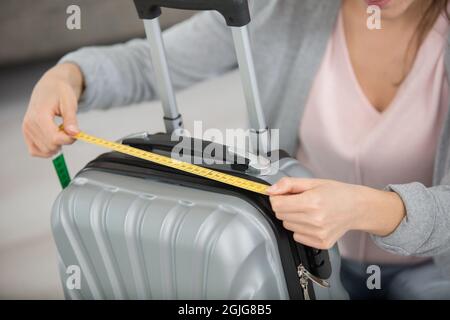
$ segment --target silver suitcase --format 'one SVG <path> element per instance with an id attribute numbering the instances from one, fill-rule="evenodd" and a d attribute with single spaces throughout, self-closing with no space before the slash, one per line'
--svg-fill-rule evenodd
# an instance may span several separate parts
<path id="1" fill-rule="evenodd" d="M 292 236 L 274 216 L 267 197 L 239 189 L 114 152 L 102 155 L 88 164 L 60 194 L 54 204 L 52 214 L 52 228 L 59 256 L 61 278 L 66 299 L 348 299 L 340 281 L 340 258 L 337 248 L 327 251 L 313 249 L 294 242 Z M 166 155 L 183 139 L 188 142 L 188 152 L 192 160 L 200 160 L 205 166 L 248 179 L 270 184 L 285 176 L 310 177 L 309 173 L 294 159 L 280 151 L 278 162 L 268 156 L 267 129 L 260 104 L 247 27 L 250 17 L 247 0 L 134 0 L 139 14 L 144 21 L 147 37 L 150 42 L 152 59 L 165 115 L 166 133 L 152 134 L 144 133 L 132 135 L 121 140 L 124 144 Z M 216 10 L 222 14 L 232 31 L 247 101 L 253 144 L 256 153 L 239 154 L 227 147 L 206 141 L 201 141 L 171 134 L 182 126 L 181 116 L 178 112 L 170 79 L 158 20 L 161 6 L 181 9 Z M 222 158 L 231 154 L 233 162 L 220 165 L 205 161 L 203 151 L 212 146 L 223 150 Z M 73 270 L 79 270 L 79 285 L 73 285 Z"/>

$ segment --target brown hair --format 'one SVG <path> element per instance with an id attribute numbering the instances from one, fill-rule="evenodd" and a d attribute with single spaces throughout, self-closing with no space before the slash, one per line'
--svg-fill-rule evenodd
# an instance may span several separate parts
<path id="1" fill-rule="evenodd" d="M 427 1 L 419 0 L 420 2 L 425 3 L 424 13 L 420 21 L 417 29 L 416 38 L 417 43 L 420 45 L 424 40 L 436 21 L 440 14 L 446 14 L 447 18 L 450 18 L 449 13 L 447 10 L 449 0 L 431 0 Z"/>
<path id="2" fill-rule="evenodd" d="M 403 82 L 407 76 L 408 71 L 406 65 L 407 67 L 408 56 L 409 58 L 411 53 L 413 58 L 416 55 L 419 48 L 427 36 L 429 32 L 433 27 L 440 14 L 445 14 L 450 21 L 450 14 L 447 8 L 448 8 L 449 0 L 418 0 L 419 4 L 423 6 L 423 13 L 418 24 L 416 31 L 414 35 L 410 41 L 408 48 L 406 52 L 405 63 L 403 75 L 399 82 L 396 82 L 395 85 L 399 86 Z"/>

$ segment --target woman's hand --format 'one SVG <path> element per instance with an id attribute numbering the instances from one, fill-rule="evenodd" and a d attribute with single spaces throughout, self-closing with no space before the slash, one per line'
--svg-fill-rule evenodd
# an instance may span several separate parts
<path id="1" fill-rule="evenodd" d="M 22 128 L 24 136 L 29 152 L 32 156 L 43 157 L 49 157 L 56 153 L 62 145 L 74 143 L 74 139 L 70 136 L 78 133 L 78 129 L 76 116 L 78 100 L 81 94 L 83 86 L 83 77 L 81 71 L 75 64 L 66 63 L 58 65 L 46 72 L 36 85 L 32 93 L 28 108 L 24 118 Z M 62 116 L 65 130 L 66 132 L 60 131 L 53 119 L 57 116 Z"/>
<path id="2" fill-rule="evenodd" d="M 283 178 L 268 190 L 272 207 L 278 219 L 282 220 L 284 227 L 294 233 L 294 239 L 298 242 L 319 249 L 330 249 L 348 230 L 357 230 L 364 231 L 381 236 L 386 236 L 393 232 L 405 216 L 405 210 L 402 200 L 396 193 L 382 191 L 361 186 L 347 184 L 334 181 L 313 179 Z"/>

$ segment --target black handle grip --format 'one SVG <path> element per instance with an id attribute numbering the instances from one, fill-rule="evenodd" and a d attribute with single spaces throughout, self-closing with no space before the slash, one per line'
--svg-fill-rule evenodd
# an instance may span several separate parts
<path id="1" fill-rule="evenodd" d="M 242 27 L 246 25 L 251 21 L 248 3 L 248 0 L 134 0 L 140 19 L 153 19 L 159 17 L 161 14 L 161 7 L 189 10 L 203 10 L 201 11 L 214 10 L 222 14 L 225 19 L 228 26 Z"/>

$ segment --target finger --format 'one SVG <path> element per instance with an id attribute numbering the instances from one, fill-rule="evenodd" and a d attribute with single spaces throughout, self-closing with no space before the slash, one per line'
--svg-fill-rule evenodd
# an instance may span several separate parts
<path id="1" fill-rule="evenodd" d="M 37 147 L 34 143 L 25 128 L 23 131 L 24 138 L 27 146 L 28 152 L 32 157 L 38 156 L 39 151 Z"/>
<path id="2" fill-rule="evenodd" d="M 37 149 L 39 154 L 49 154 L 51 150 L 51 149 L 47 144 L 45 135 L 42 133 L 40 128 L 35 122 L 34 124 L 29 126 L 26 130 L 30 141 L 35 145 Z"/>
<path id="3" fill-rule="evenodd" d="M 71 136 L 76 135 L 79 131 L 77 119 L 76 115 L 77 107 L 77 100 L 75 95 L 70 90 L 66 90 L 66 94 L 62 95 L 60 103 L 61 115 L 63 119 L 64 131 Z"/>
<path id="4" fill-rule="evenodd" d="M 49 157 L 52 155 L 50 152 L 43 152 L 31 139 L 27 133 L 26 135 L 27 137 L 26 138 L 28 149 L 29 154 L 34 157 L 48 158 Z"/>
<path id="5" fill-rule="evenodd" d="M 60 131 L 57 125 L 53 121 L 53 115 L 42 115 L 37 117 L 36 122 L 37 130 L 34 130 L 35 143 L 39 145 L 45 144 L 46 148 L 51 152 L 55 151 L 55 150 L 59 149 L 60 145 L 56 139 L 57 135 Z"/>
<path id="6" fill-rule="evenodd" d="M 33 142 L 37 149 L 38 156 L 41 157 L 48 157 L 55 153 L 57 151 L 56 149 L 52 149 L 48 147 L 40 139 L 34 139 Z"/>
<path id="7" fill-rule="evenodd" d="M 303 195 L 304 194 L 295 194 L 293 195 L 271 196 L 269 199 L 272 206 L 272 209 L 276 212 L 292 213 L 299 212 L 307 212 L 311 210 L 311 207 Z"/>
<path id="8" fill-rule="evenodd" d="M 295 232 L 293 236 L 295 241 L 302 244 L 310 247 L 313 248 L 324 250 L 328 249 L 330 248 L 326 248 L 322 242 L 318 240 L 313 237 L 306 235 L 296 233 Z"/>
<path id="9" fill-rule="evenodd" d="M 35 157 L 46 158 L 50 158 L 55 153 L 47 152 L 49 153 L 45 153 L 41 151 L 33 144 L 33 146 L 29 151 L 30 154 Z"/>
<path id="10" fill-rule="evenodd" d="M 59 149 L 62 145 L 66 145 L 74 143 L 75 139 L 59 128 L 55 123 L 52 115 L 48 115 L 46 116 L 42 116 L 39 118 L 38 125 L 40 130 L 36 133 L 38 136 L 46 145 L 52 152 Z"/>
<path id="11" fill-rule="evenodd" d="M 306 213 L 301 212 L 291 213 L 277 212 L 276 214 L 276 218 L 282 221 L 299 224 L 301 224 L 305 226 L 316 228 L 321 226 L 313 219 L 313 215 Z"/>
<path id="12" fill-rule="evenodd" d="M 315 234 L 319 233 L 319 228 L 310 225 L 304 224 L 295 223 L 287 221 L 283 221 L 283 227 L 288 230 L 293 232 L 294 233 L 298 233 L 304 235 L 306 235 L 312 238 L 315 238 Z"/>
<path id="13" fill-rule="evenodd" d="M 24 139 L 25 142 L 27 146 L 29 151 L 31 150 L 33 144 L 32 141 L 31 137 L 29 135 L 29 122 L 25 117 L 24 121 L 22 125 L 22 132 Z"/>
<path id="14" fill-rule="evenodd" d="M 301 193 L 305 191 L 309 190 L 323 183 L 323 180 L 315 179 L 306 179 L 298 178 L 284 177 L 279 181 L 275 184 L 269 187 L 267 191 L 269 195 L 276 195 Z"/>
<path id="15" fill-rule="evenodd" d="M 63 131 L 59 131 L 55 133 L 54 138 L 54 143 L 59 146 L 73 144 L 76 140 L 76 139 L 68 135 L 64 132 Z"/>

